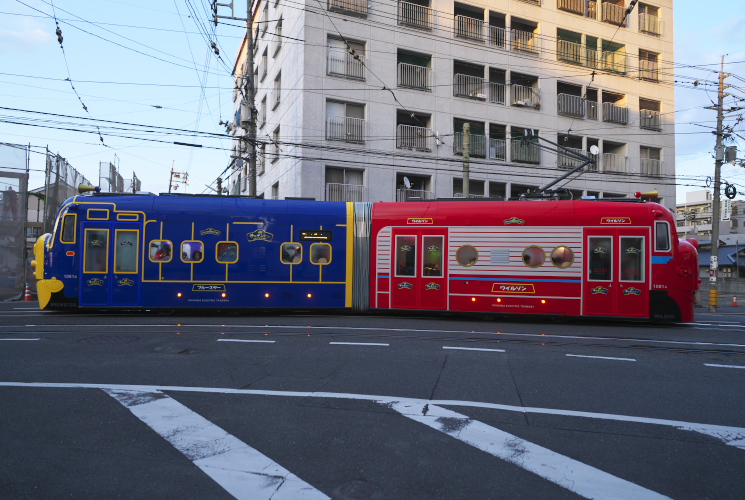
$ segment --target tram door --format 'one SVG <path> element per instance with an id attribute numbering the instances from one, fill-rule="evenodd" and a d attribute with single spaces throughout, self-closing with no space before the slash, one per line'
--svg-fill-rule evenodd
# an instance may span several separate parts
<path id="1" fill-rule="evenodd" d="M 141 232 L 138 224 L 85 222 L 82 226 L 82 236 L 83 254 L 81 261 L 80 306 L 123 306 L 140 304 L 140 254 L 141 245 L 140 238 Z"/>
<path id="2" fill-rule="evenodd" d="M 596 228 L 585 230 L 585 273 L 583 297 L 583 312 L 588 315 L 638 317 L 648 317 L 650 304 L 649 285 L 650 281 L 649 270 L 649 231 L 645 228 Z"/>
<path id="3" fill-rule="evenodd" d="M 447 308 L 447 229 L 443 228 L 394 228 L 392 237 L 391 308 L 416 309 L 434 309 L 443 310 Z"/>

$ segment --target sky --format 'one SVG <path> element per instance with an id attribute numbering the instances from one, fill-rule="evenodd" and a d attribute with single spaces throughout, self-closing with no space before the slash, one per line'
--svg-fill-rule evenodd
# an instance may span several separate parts
<path id="1" fill-rule="evenodd" d="M 211 24 L 209 0 L 96 0 L 0 0 L 0 142 L 32 145 L 30 188 L 42 186 L 45 148 L 64 157 L 76 169 L 96 184 L 100 162 L 113 162 L 125 178 L 140 177 L 143 191 L 167 192 L 171 169 L 189 174 L 189 186 L 179 185 L 178 192 L 205 193 L 229 163 L 230 140 L 214 136 L 226 132 L 220 122 L 232 120 L 232 66 L 245 29 L 237 20 Z M 725 72 L 734 74 L 725 82 L 740 88 L 733 88 L 725 106 L 744 106 L 745 84 L 745 9 L 740 8 L 742 0 L 675 0 L 675 36 L 676 170 L 678 177 L 678 203 L 685 201 L 685 192 L 706 188 L 706 177 L 713 177 L 716 113 L 703 108 L 715 104 L 720 58 L 725 54 Z M 723 180 L 738 187 L 737 199 L 745 199 L 745 168 L 729 165 L 722 169 Z M 735 126 L 740 159 L 745 159 L 745 121 L 735 122 L 735 115 L 724 123 Z M 237 16 L 245 14 L 245 2 L 235 1 Z M 60 26 L 63 51 L 54 31 Z M 173 141 L 203 146 L 197 147 L 174 145 Z M 209 46 L 214 40 L 220 56 Z M 107 120 L 120 123 L 100 123 L 92 120 Z"/>

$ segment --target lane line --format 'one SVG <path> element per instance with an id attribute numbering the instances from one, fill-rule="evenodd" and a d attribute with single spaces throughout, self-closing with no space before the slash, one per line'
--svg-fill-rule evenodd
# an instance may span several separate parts
<path id="1" fill-rule="evenodd" d="M 443 346 L 443 349 L 452 350 L 456 350 L 477 351 L 484 351 L 501 352 L 505 352 L 505 350 L 501 349 L 476 348 L 458 347 L 447 346 Z"/>
<path id="2" fill-rule="evenodd" d="M 350 342 L 329 342 L 330 345 L 351 345 L 372 346 L 388 346 L 391 344 L 385 343 L 370 343 Z"/>
<path id="3" fill-rule="evenodd" d="M 120 390 L 129 391 L 194 392 L 216 394 L 230 394 L 310 398 L 344 399 L 392 403 L 431 404 L 442 406 L 456 406 L 499 410 L 516 412 L 588 418 L 612 421 L 637 423 L 666 426 L 682 430 L 696 432 L 716 438 L 725 444 L 745 450 L 745 427 L 740 427 L 698 423 L 656 418 L 582 411 L 520 406 L 473 401 L 453 400 L 430 400 L 418 398 L 400 398 L 388 396 L 342 393 L 299 391 L 286 391 L 178 386 L 105 384 L 25 382 L 0 382 L 0 387 L 51 388 L 86 389 Z"/>
<path id="4" fill-rule="evenodd" d="M 570 354 L 566 354 L 566 356 L 571 357 L 589 358 L 598 359 L 614 360 L 629 361 L 636 361 L 636 359 L 630 358 L 607 357 L 601 356 L 582 355 Z"/>
<path id="5" fill-rule="evenodd" d="M 277 341 L 271 340 L 254 340 L 232 339 L 224 339 L 220 338 L 222 339 L 217 339 L 217 341 L 230 342 L 237 342 L 256 343 L 274 343 Z"/>
<path id="6" fill-rule="evenodd" d="M 522 468 L 586 498 L 619 500 L 631 498 L 656 499 L 665 499 L 670 498 L 533 443 L 450 410 L 431 405 L 396 403 L 388 406 L 404 416 L 439 431 L 489 454 Z"/>
<path id="7" fill-rule="evenodd" d="M 0 338 L 0 340 L 5 341 L 37 341 L 41 339 L 39 338 L 30 338 L 26 339 L 22 338 Z"/>
<path id="8" fill-rule="evenodd" d="M 166 440 L 229 493 L 239 499 L 275 500 L 308 499 L 328 499 L 330 498 L 264 455 L 190 409 L 159 391 L 121 390 L 107 389 L 106 392 L 128 409 L 139 419 Z"/>
<path id="9" fill-rule="evenodd" d="M 705 366 L 714 367 L 730 368 L 741 369 L 745 369 L 745 366 L 731 365 L 711 364 L 704 363 Z"/>

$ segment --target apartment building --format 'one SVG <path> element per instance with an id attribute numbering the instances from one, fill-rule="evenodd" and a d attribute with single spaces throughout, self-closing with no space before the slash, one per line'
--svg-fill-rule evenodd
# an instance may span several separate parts
<path id="1" fill-rule="evenodd" d="M 678 234 L 682 238 L 693 237 L 702 240 L 711 240 L 712 226 L 713 196 L 710 190 L 699 190 L 686 193 L 686 203 L 676 204 L 676 222 Z M 720 200 L 720 221 L 719 230 L 720 240 L 727 243 L 736 243 L 741 244 L 745 243 L 745 236 L 737 236 L 745 234 L 745 201 L 728 199 L 722 196 Z"/>
<path id="2" fill-rule="evenodd" d="M 380 201 L 463 196 L 464 124 L 470 127 L 470 196 L 506 198 L 537 189 L 579 164 L 573 156 L 541 148 L 526 132 L 534 133 L 596 159 L 596 165 L 562 183 L 574 196 L 621 197 L 636 191 L 659 190 L 663 203 L 675 208 L 674 166 L 673 0 L 640 3 L 627 15 L 628 0 L 411 0 L 259 0 L 254 13 L 254 77 L 258 148 L 257 194 L 269 198 L 302 197 L 342 201 Z M 241 91 L 235 90 L 235 134 L 241 135 L 251 114 Z M 244 168 L 238 160 L 230 178 L 231 195 L 248 192 Z M 246 60 L 245 42 L 235 64 L 236 87 L 243 86 Z M 235 154 L 240 156 L 241 142 L 234 141 Z"/>

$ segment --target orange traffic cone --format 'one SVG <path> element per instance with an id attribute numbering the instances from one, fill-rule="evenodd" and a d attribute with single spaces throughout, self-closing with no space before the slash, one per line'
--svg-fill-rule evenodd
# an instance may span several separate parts
<path id="1" fill-rule="evenodd" d="M 738 306 L 737 299 L 736 295 L 733 295 L 732 306 Z"/>
<path id="2" fill-rule="evenodd" d="M 31 295 L 30 288 L 28 284 L 26 284 L 25 291 L 25 301 L 31 301 L 33 300 Z"/>

